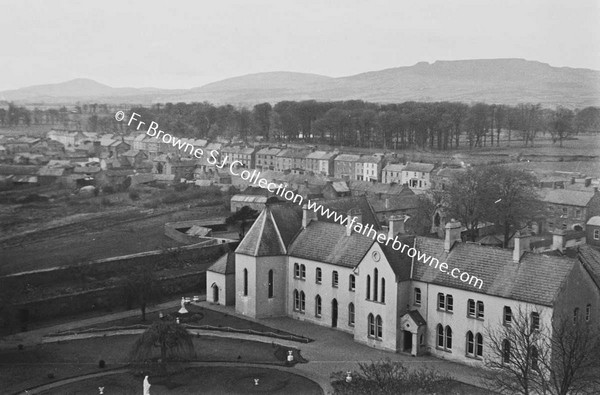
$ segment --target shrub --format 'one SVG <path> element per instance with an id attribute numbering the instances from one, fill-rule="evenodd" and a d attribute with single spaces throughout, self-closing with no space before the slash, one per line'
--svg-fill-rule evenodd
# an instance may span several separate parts
<path id="1" fill-rule="evenodd" d="M 135 190 L 130 190 L 128 196 L 129 194 L 129 197 L 132 201 L 137 200 L 140 198 L 140 192 L 134 189 Z"/>
<path id="2" fill-rule="evenodd" d="M 106 364 L 104 360 L 100 360 L 98 365 L 100 369 L 101 368 L 105 368 Z"/>

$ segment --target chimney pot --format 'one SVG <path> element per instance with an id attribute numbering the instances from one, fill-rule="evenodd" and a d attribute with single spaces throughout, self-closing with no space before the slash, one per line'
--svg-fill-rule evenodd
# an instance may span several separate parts
<path id="1" fill-rule="evenodd" d="M 449 252 L 455 242 L 461 242 L 461 233 L 462 227 L 461 223 L 455 220 L 456 219 L 451 219 L 445 226 L 445 235 L 444 248 L 445 252 Z"/>

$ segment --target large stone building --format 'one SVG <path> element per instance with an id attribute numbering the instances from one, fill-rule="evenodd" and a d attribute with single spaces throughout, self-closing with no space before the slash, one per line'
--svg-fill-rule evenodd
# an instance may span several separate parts
<path id="1" fill-rule="evenodd" d="M 357 223 L 373 225 L 368 233 L 357 228 L 316 219 L 313 212 L 282 204 L 267 205 L 235 252 L 235 308 L 237 313 L 255 318 L 287 316 L 351 333 L 356 341 L 376 348 L 419 355 L 426 353 L 464 363 L 482 364 L 489 346 L 485 328 L 510 325 L 517 311 L 526 311 L 541 328 L 548 328 L 556 317 L 581 314 L 582 319 L 597 324 L 600 313 L 600 254 L 588 250 L 586 260 L 536 254 L 526 251 L 527 239 L 517 238 L 514 251 L 460 242 L 460 223 L 447 223 L 445 240 L 403 235 L 400 241 L 447 264 L 449 269 L 444 272 L 396 250 L 384 243 L 387 238 L 396 236 L 399 227 L 394 218 L 390 219 L 389 231 L 384 233 L 370 213 L 366 216 L 355 210 L 348 211 L 348 218 L 357 216 Z M 453 267 L 460 272 L 461 276 L 448 275 Z M 460 279 L 466 272 L 470 279 L 468 283 Z"/>

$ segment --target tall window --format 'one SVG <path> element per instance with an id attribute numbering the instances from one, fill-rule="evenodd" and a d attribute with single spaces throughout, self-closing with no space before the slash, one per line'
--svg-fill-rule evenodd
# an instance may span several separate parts
<path id="1" fill-rule="evenodd" d="M 243 295 L 246 296 L 248 295 L 248 271 L 249 270 L 245 269 L 243 271 Z"/>
<path id="2" fill-rule="evenodd" d="M 321 316 L 322 308 L 322 301 L 320 295 L 317 295 L 315 299 L 315 314 L 318 318 L 319 317 Z"/>
<path id="3" fill-rule="evenodd" d="M 321 268 L 316 268 L 316 283 L 321 283 L 322 281 L 322 272 Z"/>
<path id="4" fill-rule="evenodd" d="M 579 312 L 579 308 L 575 308 L 573 314 L 573 322 L 576 322 L 578 320 Z"/>
<path id="5" fill-rule="evenodd" d="M 451 349 L 452 347 L 452 331 L 450 327 L 446 325 L 445 329 L 446 333 L 445 334 L 446 345 L 446 349 Z"/>
<path id="6" fill-rule="evenodd" d="M 438 324 L 437 329 L 437 346 L 441 348 L 444 348 L 444 329 L 442 325 L 440 324 Z"/>
<path id="7" fill-rule="evenodd" d="M 420 306 L 421 304 L 421 292 L 420 288 L 415 288 L 414 291 L 414 304 Z"/>
<path id="8" fill-rule="evenodd" d="M 445 295 L 442 293 L 438 293 L 438 309 L 441 310 L 445 310 Z"/>
<path id="9" fill-rule="evenodd" d="M 483 336 L 479 333 L 477 333 L 475 337 L 476 355 L 480 357 L 482 357 L 483 353 Z"/>
<path id="10" fill-rule="evenodd" d="M 508 339 L 504 339 L 502 343 L 502 359 L 503 363 L 510 363 L 511 353 L 511 347 L 510 342 Z"/>
<path id="11" fill-rule="evenodd" d="M 371 280 L 371 279 L 370 275 L 367 275 L 366 282 L 366 299 L 369 300 L 370 298 Z"/>
<path id="12" fill-rule="evenodd" d="M 449 294 L 447 295 L 446 296 L 446 310 L 449 312 L 453 311 L 453 296 Z"/>
<path id="13" fill-rule="evenodd" d="M 510 307 L 508 306 L 504 306 L 503 313 L 503 319 L 504 325 L 511 325 L 512 321 L 512 311 Z"/>
<path id="14" fill-rule="evenodd" d="M 300 311 L 303 312 L 305 311 L 305 294 L 302 290 L 300 293 Z"/>
<path id="15" fill-rule="evenodd" d="M 441 324 L 438 324 L 437 329 L 437 347 L 449 351 L 452 347 L 452 330 L 449 325 L 444 328 Z"/>
<path id="16" fill-rule="evenodd" d="M 475 307 L 475 302 L 473 299 L 469 299 L 468 302 L 468 316 L 470 317 L 474 317 L 476 312 Z"/>
<path id="17" fill-rule="evenodd" d="M 484 316 L 484 303 L 481 301 L 477 301 L 477 318 L 483 318 Z"/>
<path id="18" fill-rule="evenodd" d="M 300 278 L 300 267 L 298 263 L 294 263 L 294 277 L 296 278 Z"/>
<path id="19" fill-rule="evenodd" d="M 593 234 L 594 241 L 595 240 L 600 240 L 600 229 L 594 229 Z"/>
<path id="20" fill-rule="evenodd" d="M 353 303 L 349 303 L 348 308 L 349 326 L 354 326 L 355 322 L 355 308 Z"/>
<path id="21" fill-rule="evenodd" d="M 466 337 L 466 354 L 469 356 L 474 356 L 474 336 L 472 332 L 470 331 L 468 331 Z"/>
<path id="22" fill-rule="evenodd" d="M 350 291 L 354 291 L 355 289 L 355 276 L 352 274 L 350 274 L 349 277 L 349 289 Z"/>
<path id="23" fill-rule="evenodd" d="M 382 319 L 380 315 L 377 315 L 376 320 L 376 338 L 381 339 L 382 337 Z"/>
<path id="24" fill-rule="evenodd" d="M 306 268 L 304 264 L 303 263 L 300 267 L 300 277 L 301 279 L 305 279 L 306 277 Z"/>
<path id="25" fill-rule="evenodd" d="M 531 361 L 531 365 L 534 370 L 537 370 L 538 368 L 538 351 L 536 347 L 532 345 L 530 355 Z"/>
<path id="26" fill-rule="evenodd" d="M 384 303 L 385 303 L 385 280 L 383 277 L 381 280 L 381 302 Z"/>
<path id="27" fill-rule="evenodd" d="M 377 301 L 378 299 L 378 269 L 376 268 L 374 269 L 373 282 L 373 300 Z"/>
<path id="28" fill-rule="evenodd" d="M 273 270 L 269 270 L 268 275 L 268 298 L 273 298 L 274 290 L 274 275 Z"/>
<path id="29" fill-rule="evenodd" d="M 295 289 L 293 293 L 294 303 L 294 310 L 299 311 L 300 309 L 300 295 L 298 291 L 296 290 Z"/>
<path id="30" fill-rule="evenodd" d="M 586 309 L 586 314 L 585 318 L 586 322 L 589 322 L 591 315 L 591 304 L 587 304 Z"/>
<path id="31" fill-rule="evenodd" d="M 336 288 L 337 288 L 339 283 L 339 278 L 338 273 L 337 271 L 333 271 L 332 276 L 332 286 Z"/>
<path id="32" fill-rule="evenodd" d="M 540 325 L 539 318 L 539 313 L 537 312 L 532 312 L 531 315 L 531 329 L 534 330 L 539 330 Z"/>
<path id="33" fill-rule="evenodd" d="M 375 320 L 373 314 L 369 314 L 368 317 L 368 336 L 373 337 L 375 337 Z"/>

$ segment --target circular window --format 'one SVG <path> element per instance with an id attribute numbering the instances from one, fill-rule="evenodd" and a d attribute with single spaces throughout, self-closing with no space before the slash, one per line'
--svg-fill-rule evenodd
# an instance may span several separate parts
<path id="1" fill-rule="evenodd" d="M 372 256 L 373 260 L 377 262 L 380 260 L 380 255 L 378 251 L 373 251 Z"/>

